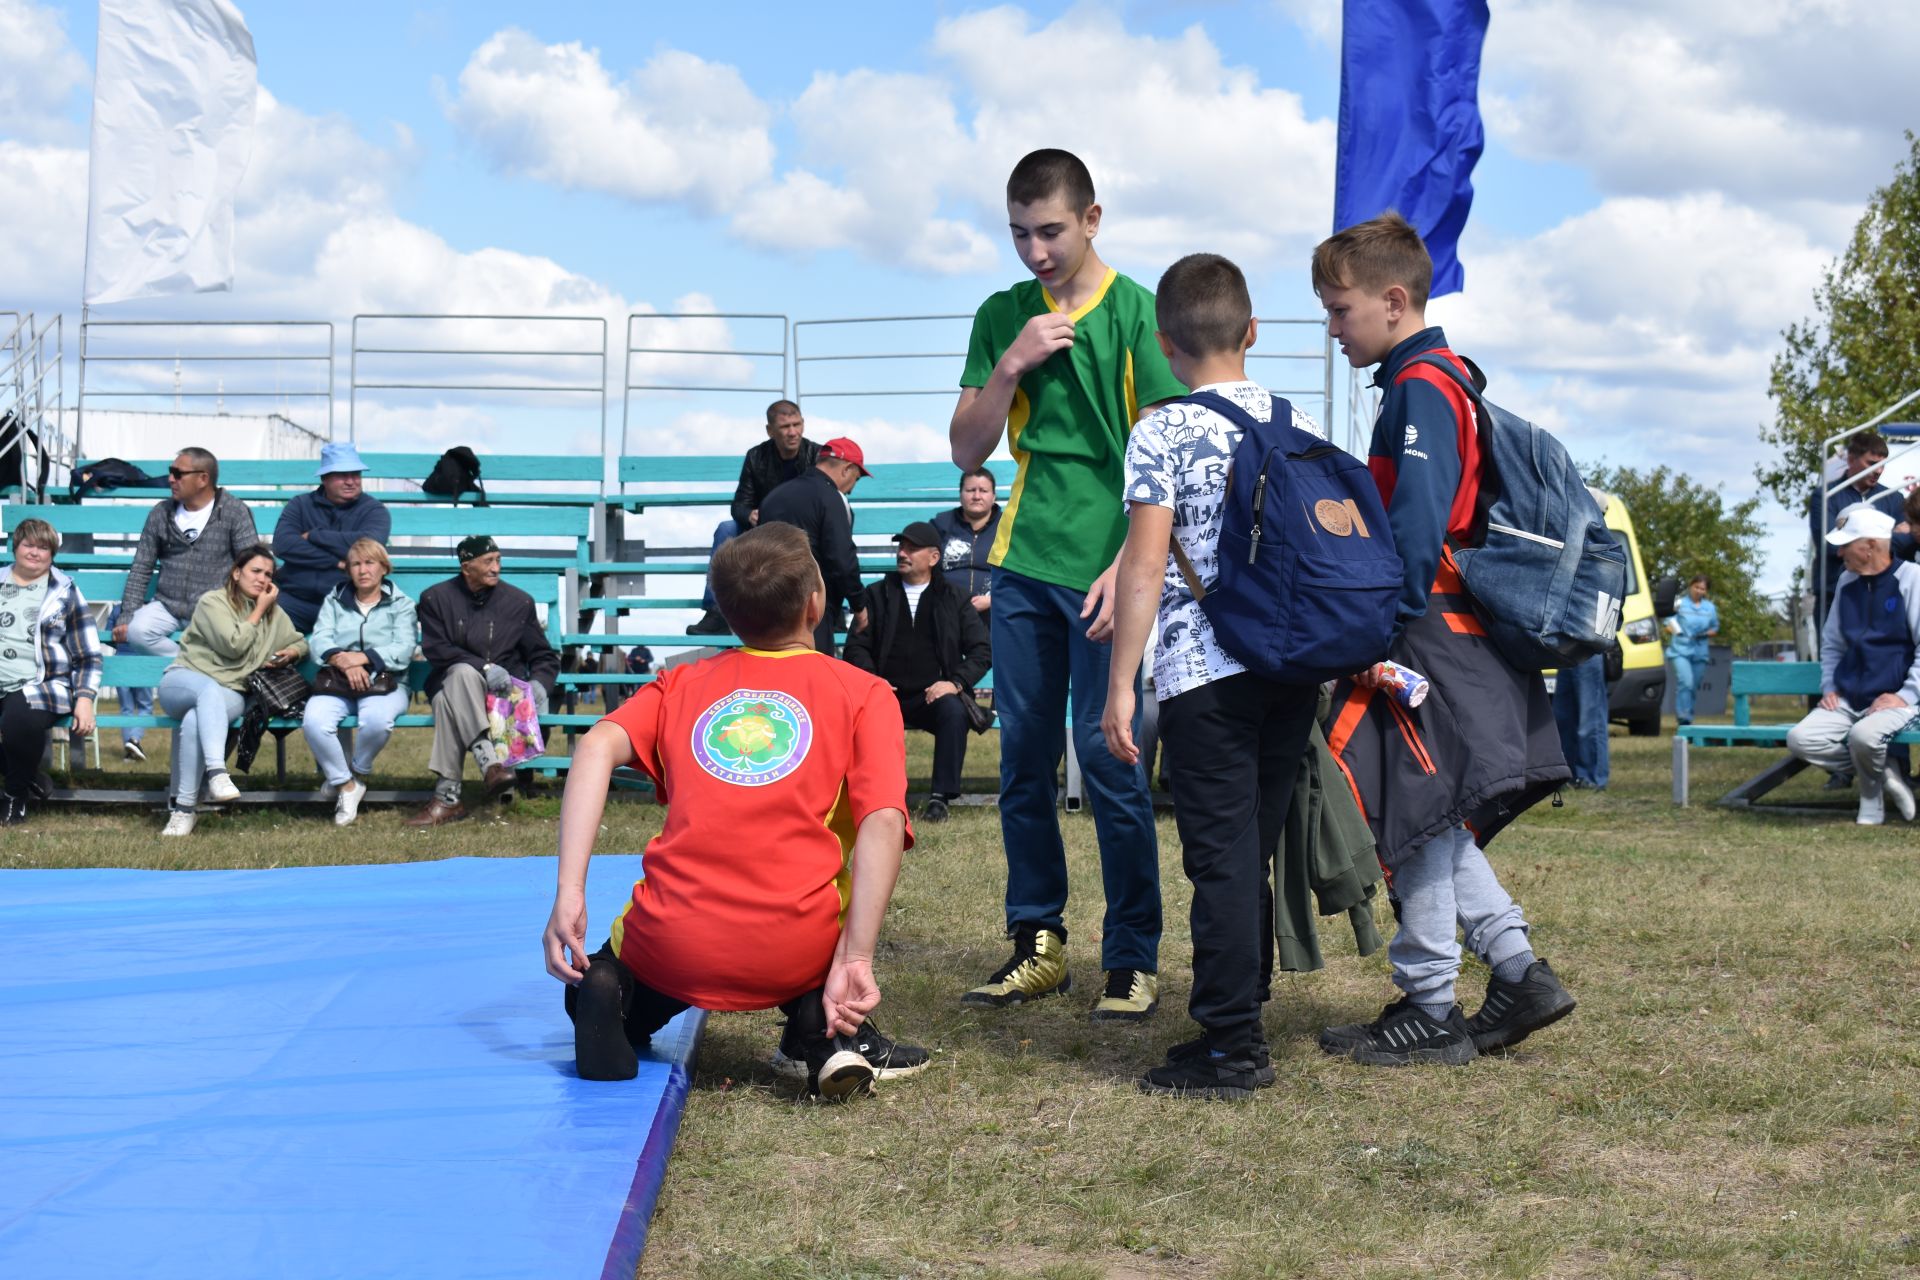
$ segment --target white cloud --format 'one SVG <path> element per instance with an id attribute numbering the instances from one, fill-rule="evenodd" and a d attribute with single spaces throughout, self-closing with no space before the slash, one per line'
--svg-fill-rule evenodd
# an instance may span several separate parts
<path id="1" fill-rule="evenodd" d="M 1857 202 L 1881 182 L 1899 153 L 1899 127 L 1912 124 L 1920 98 L 1911 69 L 1920 58 L 1920 23 L 1889 19 L 1886 8 L 1853 0 L 1710 0 L 1684 5 L 1638 0 L 1598 6 L 1567 0 L 1518 0 L 1498 7 L 1491 21 L 1483 67 L 1483 102 L 1492 135 L 1526 158 L 1564 162 L 1581 168 L 1606 193 L 1660 195 L 1713 190 L 1776 212 L 1809 201 Z"/>
<path id="2" fill-rule="evenodd" d="M 565 188 L 601 191 L 638 201 L 686 199 L 709 212 L 726 204 L 771 174 L 773 150 L 766 110 L 734 68 L 676 50 L 663 51 L 625 81 L 617 81 L 601 63 L 598 51 L 576 42 L 545 45 L 524 31 L 511 28 L 495 33 L 476 50 L 459 76 L 459 93 L 448 105 L 448 115 L 499 167 Z"/>
<path id="3" fill-rule="evenodd" d="M 1257 264 L 1300 256 L 1322 230 L 1334 161 L 1334 124 L 1307 117 L 1298 94 L 1261 85 L 1253 68 L 1231 64 L 1199 25 L 1169 39 L 1130 33 L 1117 13 L 1087 5 L 1041 26 L 1015 6 L 967 14 L 937 24 L 928 50 L 940 73 L 820 72 L 787 110 L 797 145 L 792 162 L 775 173 L 768 124 L 774 108 L 755 99 L 734 70 L 669 50 L 624 84 L 614 81 L 594 51 L 575 44 L 541 45 L 522 31 L 503 30 L 481 45 L 463 72 L 450 115 L 502 167 L 565 187 L 599 190 L 637 201 L 681 199 L 708 213 L 726 203 L 731 233 L 748 243 L 793 252 L 846 249 L 887 264 L 941 275 L 986 271 L 1003 261 L 1004 176 L 1021 154 L 1047 144 L 1071 148 L 1088 160 L 1111 220 L 1104 234 L 1110 255 L 1149 275 L 1177 255 L 1203 246 Z M 698 85 L 677 117 L 664 111 L 662 85 Z"/>
<path id="4" fill-rule="evenodd" d="M 69 44 L 60 13 L 27 0 L 0 0 L 0 133 L 18 139 L 45 139 L 68 136 L 75 131 L 62 112 L 70 96 L 89 82 L 88 67 Z"/>

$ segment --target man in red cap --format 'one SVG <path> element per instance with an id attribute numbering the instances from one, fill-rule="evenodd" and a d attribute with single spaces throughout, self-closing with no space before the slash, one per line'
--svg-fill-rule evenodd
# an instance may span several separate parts
<path id="1" fill-rule="evenodd" d="M 833 639 L 842 600 L 852 617 L 850 630 L 858 632 L 867 626 L 865 596 L 852 534 L 852 514 L 847 498 L 861 477 L 869 475 L 861 449 L 853 440 L 838 436 L 822 444 L 814 469 L 776 487 L 761 503 L 759 523 L 784 522 L 804 530 L 825 583 L 828 607 L 815 632 L 815 648 L 831 656 L 835 652 Z"/>

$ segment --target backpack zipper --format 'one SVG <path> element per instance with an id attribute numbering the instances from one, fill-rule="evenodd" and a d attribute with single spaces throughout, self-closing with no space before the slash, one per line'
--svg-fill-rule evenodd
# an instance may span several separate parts
<path id="1" fill-rule="evenodd" d="M 1256 485 L 1252 503 L 1252 523 L 1248 561 L 1249 565 L 1255 563 L 1262 536 L 1262 515 L 1268 476 L 1263 468 Z"/>

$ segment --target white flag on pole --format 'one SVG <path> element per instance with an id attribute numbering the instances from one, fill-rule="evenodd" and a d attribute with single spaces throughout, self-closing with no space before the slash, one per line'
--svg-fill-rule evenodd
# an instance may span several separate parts
<path id="1" fill-rule="evenodd" d="M 230 0 L 101 0 L 92 124 L 85 302 L 92 305 L 149 296 L 231 289 L 233 281 L 233 209 L 235 194 L 250 158 L 257 94 L 257 68 L 253 41 L 242 14 Z"/>

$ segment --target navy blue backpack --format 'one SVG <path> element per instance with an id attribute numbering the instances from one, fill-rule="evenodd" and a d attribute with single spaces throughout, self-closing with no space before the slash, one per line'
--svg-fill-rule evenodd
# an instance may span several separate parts
<path id="1" fill-rule="evenodd" d="M 1283 684 L 1315 684 L 1356 673 L 1387 657 L 1404 572 L 1375 483 L 1363 464 L 1345 451 L 1292 425 L 1291 404 L 1275 395 L 1271 421 L 1264 424 L 1225 397 L 1202 391 L 1183 400 L 1219 413 L 1244 432 L 1232 458 L 1221 521 L 1217 583 L 1205 590 L 1175 538 L 1172 549 L 1184 577 L 1224 649 L 1254 673 Z"/>
<path id="2" fill-rule="evenodd" d="M 1427 356 L 1416 360 L 1442 370 L 1467 392 L 1477 411 L 1484 467 L 1474 543 L 1453 549 L 1460 575 L 1494 646 L 1514 668 L 1531 673 L 1562 667 L 1605 653 L 1615 642 L 1628 577 L 1625 554 L 1563 445 L 1551 434 L 1486 400 L 1474 382 L 1443 357 Z"/>

